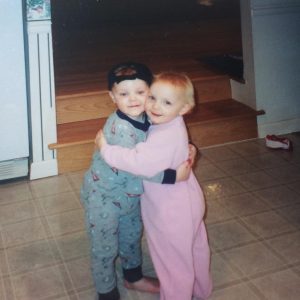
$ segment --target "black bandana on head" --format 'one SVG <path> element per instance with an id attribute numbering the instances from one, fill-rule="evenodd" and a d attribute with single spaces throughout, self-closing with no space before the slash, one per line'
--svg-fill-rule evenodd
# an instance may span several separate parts
<path id="1" fill-rule="evenodd" d="M 125 80 L 131 80 L 140 79 L 146 82 L 149 86 L 152 82 L 153 78 L 153 76 L 151 72 L 147 66 L 143 64 L 134 62 L 127 62 L 125 63 L 121 63 L 113 67 L 109 72 L 107 76 L 108 82 L 108 89 L 111 90 L 114 84 L 115 83 L 119 83 Z"/>

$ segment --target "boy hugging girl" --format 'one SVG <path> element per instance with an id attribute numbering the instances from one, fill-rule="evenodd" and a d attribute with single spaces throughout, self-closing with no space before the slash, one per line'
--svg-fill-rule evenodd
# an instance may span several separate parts
<path id="1" fill-rule="evenodd" d="M 102 131 L 97 134 L 95 142 L 99 149 L 95 151 L 90 169 L 86 172 L 81 193 L 81 198 L 85 208 L 87 229 L 91 243 L 91 257 L 92 271 L 99 300 L 119 300 L 120 296 L 117 287 L 114 262 L 118 255 L 121 259 L 125 287 L 151 293 L 160 293 L 160 300 L 191 300 L 193 295 L 204 300 L 211 294 L 212 284 L 209 268 L 210 264 L 210 253 L 204 221 L 205 204 L 202 191 L 191 169 L 187 131 L 182 116 L 194 107 L 194 95 L 192 83 L 189 78 L 182 74 L 168 72 L 159 74 L 153 78 L 151 73 L 145 65 L 136 63 L 124 63 L 113 67 L 108 75 L 109 93 L 118 110 L 109 117 Z M 140 243 L 142 232 L 141 212 L 151 256 L 159 282 L 155 279 L 143 276 Z"/>

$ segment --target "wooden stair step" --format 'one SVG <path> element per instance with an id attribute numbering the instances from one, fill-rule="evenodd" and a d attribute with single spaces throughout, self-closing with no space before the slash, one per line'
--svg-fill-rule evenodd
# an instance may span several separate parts
<path id="1" fill-rule="evenodd" d="M 88 120 L 84 121 L 68 123 L 64 124 L 59 124 L 57 127 L 57 143 L 50 145 L 52 149 L 66 147 L 78 144 L 83 143 L 93 142 L 96 134 L 99 129 L 103 127 L 107 118 L 100 118 L 98 119 Z"/>
<path id="2" fill-rule="evenodd" d="M 70 64 L 67 65 L 61 73 L 56 68 L 55 82 L 56 80 L 56 96 L 58 97 L 87 92 L 92 92 L 105 91 L 107 88 L 107 80 L 106 75 L 112 64 L 110 65 L 103 64 L 102 61 L 97 62 L 97 58 L 94 58 L 92 69 L 86 62 L 82 67 L 79 63 L 74 64 L 71 70 L 66 70 Z M 154 61 L 145 58 L 141 61 L 148 65 L 154 74 L 164 71 L 168 71 L 169 70 L 186 73 L 193 80 L 198 80 L 200 79 L 205 80 L 224 77 L 224 74 L 213 69 L 207 65 L 194 58 L 182 58 L 178 59 L 174 58 L 170 58 L 167 60 L 160 57 Z M 62 63 L 59 68 L 63 68 Z"/>
<path id="3" fill-rule="evenodd" d="M 95 92 L 90 92 L 76 93 L 65 95 L 56 96 L 56 108 L 57 124 L 62 124 L 72 122 L 83 121 L 87 120 L 107 117 L 115 110 L 115 106 L 110 98 L 107 90 L 103 89 Z M 226 75 L 211 74 L 208 76 L 201 76 L 198 71 L 198 74 L 194 74 L 192 79 L 195 89 L 197 100 L 199 103 L 224 99 L 231 97 L 231 90 L 229 77 Z"/>
<path id="4" fill-rule="evenodd" d="M 192 113 L 186 115 L 185 118 L 186 123 L 190 126 L 197 125 L 201 123 L 219 121 L 236 117 L 243 117 L 263 114 L 263 111 L 256 111 L 249 107 L 239 102 L 232 99 L 223 100 L 212 102 L 201 103 L 196 106 Z M 96 119 L 60 124 L 57 127 L 58 138 L 57 147 L 61 147 L 75 142 L 81 142 L 87 140 L 93 140 L 97 131 L 104 125 L 106 118 L 98 118 Z"/>
<path id="5" fill-rule="evenodd" d="M 257 111 L 233 99 L 226 99 L 222 100 L 212 102 L 199 103 L 191 113 L 186 115 L 185 118 L 186 123 L 191 125 L 201 123 L 219 121 L 226 119 L 230 119 L 236 117 L 251 116 L 256 115 L 254 116 L 260 115 L 265 113 L 262 111 Z"/>
<path id="6" fill-rule="evenodd" d="M 186 122 L 191 139 L 199 148 L 243 140 L 257 138 L 257 116 L 265 113 L 263 110 L 257 111 L 239 102 L 232 99 L 222 100 L 213 102 L 209 102 L 198 105 L 195 111 L 191 114 L 185 117 Z"/>
<path id="7" fill-rule="evenodd" d="M 257 131 L 256 116 L 265 113 L 262 111 L 256 111 L 232 99 L 227 99 L 213 102 L 199 103 L 193 112 L 185 117 L 186 122 L 191 139 L 198 147 L 203 147 L 257 137 Z M 94 147 L 94 139 L 97 132 L 104 124 L 107 118 L 97 118 L 99 119 L 90 120 L 61 124 L 57 126 L 58 139 L 57 143 L 49 145 L 49 149 L 56 149 L 59 168 L 59 173 L 81 170 L 88 168 Z"/>
<path id="8" fill-rule="evenodd" d="M 103 118 L 107 117 L 115 110 L 115 106 L 110 97 L 107 90 L 102 91 L 94 92 L 71 94 L 69 95 L 56 97 L 56 110 L 57 124 L 61 124 L 73 122 L 83 121 L 92 119 Z"/>

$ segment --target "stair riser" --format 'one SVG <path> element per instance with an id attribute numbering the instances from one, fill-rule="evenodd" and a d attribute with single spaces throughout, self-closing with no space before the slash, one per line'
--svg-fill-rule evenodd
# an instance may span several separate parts
<path id="1" fill-rule="evenodd" d="M 191 139 L 195 145 L 200 148 L 214 145 L 255 138 L 257 137 L 257 132 L 256 117 L 244 117 L 242 118 L 236 118 L 228 120 L 208 122 L 195 125 L 188 126 L 188 129 Z M 58 169 L 60 174 L 68 172 L 83 170 L 87 169 L 89 167 L 93 151 L 94 151 L 94 143 L 92 142 L 88 144 L 76 145 L 57 149 Z"/>
<path id="2" fill-rule="evenodd" d="M 115 105 L 111 100 L 107 92 L 90 93 L 79 95 L 57 97 L 56 102 L 57 120 L 57 124 L 62 124 L 67 123 L 107 117 L 115 110 Z M 229 78 L 225 77 L 220 77 L 207 80 L 195 80 L 193 81 L 195 88 L 197 98 L 199 102 L 215 101 L 228 98 L 231 98 L 231 91 Z"/>
<path id="3" fill-rule="evenodd" d="M 59 175 L 60 174 L 82 170 L 88 169 L 90 164 L 95 145 L 92 141 L 91 143 L 78 145 L 62 148 L 57 149 L 58 171 Z"/>
<path id="4" fill-rule="evenodd" d="M 194 80 L 193 82 L 195 90 L 196 96 L 197 101 L 200 103 L 212 101 L 216 101 L 230 98 L 232 97 L 231 92 L 230 79 L 227 77 L 219 77 L 221 78 L 216 78 L 208 80 Z"/>
<path id="5" fill-rule="evenodd" d="M 190 135 L 191 140 L 198 148 L 223 144 L 233 142 L 250 139 L 257 138 L 257 124 L 256 117 L 244 117 L 240 118 L 236 118 L 227 120 L 207 122 L 208 123 L 201 123 L 201 125 L 188 126 L 188 130 Z"/>
<path id="6" fill-rule="evenodd" d="M 65 97 L 58 97 L 56 103 L 57 124 L 62 124 L 93 119 L 104 118 L 108 117 L 115 108 L 114 104 L 109 96 L 108 92 L 101 93 L 94 93 Z"/>

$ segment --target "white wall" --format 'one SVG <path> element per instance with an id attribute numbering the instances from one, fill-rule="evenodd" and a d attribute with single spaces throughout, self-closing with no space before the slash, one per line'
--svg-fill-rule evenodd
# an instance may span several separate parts
<path id="1" fill-rule="evenodd" d="M 242 37 L 243 62 L 244 66 L 244 77 L 245 83 L 241 83 L 233 80 L 231 80 L 232 92 L 232 97 L 237 100 L 255 109 L 256 109 L 255 81 L 254 74 L 254 61 L 253 52 L 252 29 L 251 4 L 251 0 L 240 0 L 241 25 Z"/>
<path id="2" fill-rule="evenodd" d="M 269 133 L 282 134 L 300 130 L 300 62 L 299 58 L 300 50 L 300 2 L 296 0 L 292 1 L 282 0 L 272 1 L 252 0 L 252 25 L 253 39 L 254 61 L 254 68 L 256 92 L 256 103 L 257 107 L 266 111 L 266 115 L 258 118 L 259 135 L 263 136 Z"/>
<path id="3" fill-rule="evenodd" d="M 241 0 L 241 13 L 246 15 L 249 20 L 243 19 L 242 24 L 244 61 L 245 65 L 245 75 L 246 83 L 243 87 L 233 82 L 234 97 L 238 100 L 247 104 L 257 109 L 261 109 L 265 110 L 266 114 L 258 117 L 258 122 L 259 136 L 263 137 L 267 134 L 283 134 L 300 130 L 300 61 L 299 57 L 300 49 L 300 0 Z"/>

